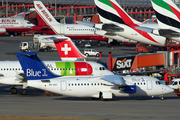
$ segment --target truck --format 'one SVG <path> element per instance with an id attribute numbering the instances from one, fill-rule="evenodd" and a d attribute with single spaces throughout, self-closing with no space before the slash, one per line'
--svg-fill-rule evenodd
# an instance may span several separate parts
<path id="1" fill-rule="evenodd" d="M 173 79 L 170 85 L 169 86 L 174 89 L 175 94 L 178 96 L 180 96 L 180 78 L 176 78 L 178 79 Z"/>
<path id="2" fill-rule="evenodd" d="M 35 36 L 34 34 L 33 41 L 31 41 L 21 42 L 19 46 L 20 51 L 40 51 L 47 52 L 51 50 L 56 50 L 56 47 L 52 39 L 50 38 L 57 37 L 55 38 L 62 37 L 61 35 L 44 35 L 36 34 Z"/>

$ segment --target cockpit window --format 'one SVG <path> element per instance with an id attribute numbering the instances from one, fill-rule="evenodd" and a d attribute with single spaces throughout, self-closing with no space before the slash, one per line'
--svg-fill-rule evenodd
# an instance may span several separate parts
<path id="1" fill-rule="evenodd" d="M 156 84 L 159 85 L 162 83 L 160 81 L 156 81 Z"/>
<path id="2" fill-rule="evenodd" d="M 177 85 L 177 81 L 176 81 L 171 85 Z"/>
<path id="3" fill-rule="evenodd" d="M 27 24 L 32 24 L 29 22 L 27 22 Z"/>

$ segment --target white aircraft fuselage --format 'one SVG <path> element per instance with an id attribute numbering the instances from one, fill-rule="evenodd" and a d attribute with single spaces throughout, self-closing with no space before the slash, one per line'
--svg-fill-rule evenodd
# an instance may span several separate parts
<path id="1" fill-rule="evenodd" d="M 34 26 L 34 24 L 33 24 L 28 21 L 23 19 L 13 18 L 0 18 L 0 29 L 1 27 L 0 32 L 4 31 L 3 32 L 2 34 L 5 34 L 7 32 L 11 33 L 14 32 L 25 32 L 31 30 L 32 26 Z"/>
<path id="2" fill-rule="evenodd" d="M 136 92 L 132 94 L 127 93 L 123 91 L 119 90 L 118 85 L 116 85 L 108 83 L 104 83 L 101 79 L 102 76 L 96 77 L 81 77 L 77 76 L 73 77 L 65 76 L 66 77 L 61 77 L 52 79 L 47 81 L 39 80 L 29 80 L 28 82 L 28 86 L 53 92 L 55 93 L 73 97 L 88 97 L 99 98 L 100 94 L 104 94 L 103 98 L 107 99 L 111 99 L 114 95 L 115 97 L 136 96 L 148 96 L 161 95 L 169 93 L 173 91 L 171 88 L 165 85 L 161 84 L 159 80 L 155 78 L 146 76 L 145 75 L 142 79 L 142 76 L 123 76 L 124 80 L 124 85 L 127 86 L 136 85 Z"/>

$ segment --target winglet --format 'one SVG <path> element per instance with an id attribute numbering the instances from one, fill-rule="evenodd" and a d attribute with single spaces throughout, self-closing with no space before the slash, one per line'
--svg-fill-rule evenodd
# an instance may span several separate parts
<path id="1" fill-rule="evenodd" d="M 47 79 L 45 80 L 53 78 L 59 77 L 61 76 L 55 75 L 49 71 L 49 70 L 40 59 L 37 55 L 37 53 L 31 52 L 23 52 L 21 53 L 16 53 L 16 55 L 21 65 L 27 79 L 28 80 L 40 80 Z"/>

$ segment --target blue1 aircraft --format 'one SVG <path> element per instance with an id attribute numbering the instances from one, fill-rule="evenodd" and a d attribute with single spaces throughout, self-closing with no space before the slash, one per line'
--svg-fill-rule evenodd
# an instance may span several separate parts
<path id="1" fill-rule="evenodd" d="M 29 87 L 31 87 L 44 90 L 63 95 L 67 96 L 76 97 L 91 97 L 94 99 L 98 99 L 100 98 L 104 100 L 113 98 L 113 96 L 117 97 L 128 96 L 150 96 L 161 95 L 161 99 L 163 99 L 163 95 L 166 94 L 173 92 L 173 89 L 163 84 L 156 78 L 151 77 L 147 76 L 122 76 L 118 75 L 90 76 L 62 76 L 56 75 L 52 73 L 48 70 L 44 64 L 37 55 L 36 53 L 32 52 L 25 52 L 21 53 L 16 53 L 16 55 L 21 65 L 27 79 L 27 83 Z"/>

